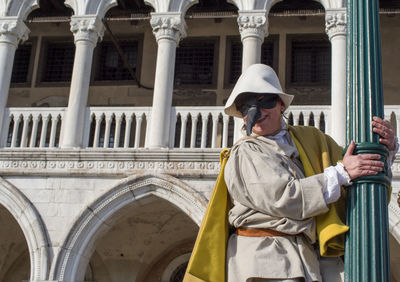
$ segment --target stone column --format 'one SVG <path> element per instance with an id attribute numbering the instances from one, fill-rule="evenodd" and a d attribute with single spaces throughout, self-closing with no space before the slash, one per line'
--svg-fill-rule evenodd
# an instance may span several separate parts
<path id="1" fill-rule="evenodd" d="M 155 79 L 152 110 L 151 115 L 149 148 L 159 148 L 168 147 L 169 140 L 170 120 L 172 101 L 175 63 L 176 49 L 178 43 L 180 39 L 186 36 L 184 19 L 183 18 L 183 13 L 179 12 L 177 13 L 169 12 L 167 13 L 153 13 L 150 22 L 158 44 L 158 48 Z"/>
<path id="2" fill-rule="evenodd" d="M 267 15 L 266 11 L 239 11 L 238 21 L 239 29 L 243 46 L 242 71 L 244 71 L 248 67 L 253 64 L 261 62 L 261 47 L 265 37 L 268 36 L 268 22 Z"/>
<path id="3" fill-rule="evenodd" d="M 346 9 L 326 9 L 326 32 L 328 35 L 331 42 L 331 118 L 332 122 L 331 129 L 331 135 L 339 145 L 344 146 L 346 141 Z"/>
<path id="4" fill-rule="evenodd" d="M 263 11 L 239 11 L 238 21 L 239 29 L 243 46 L 242 67 L 242 72 L 246 69 L 251 65 L 261 62 L 261 49 L 264 39 L 268 34 L 268 24 L 267 11 L 261 10 Z M 235 118 L 234 142 L 235 142 L 242 137 L 241 130 L 243 123 L 243 119 Z"/>
<path id="5" fill-rule="evenodd" d="M 2 137 L 4 133 L 9 128 L 3 128 L 4 115 L 7 102 L 12 72 L 12 68 L 14 60 L 15 52 L 17 48 L 20 41 L 24 41 L 28 38 L 29 30 L 22 20 L 16 17 L 4 17 L 0 19 L 0 137 Z"/>
<path id="6" fill-rule="evenodd" d="M 75 46 L 76 46 L 73 70 L 69 98 L 68 107 L 66 113 L 66 117 L 63 126 L 63 136 L 61 144 L 61 148 L 67 148 L 82 147 L 82 142 L 86 108 L 87 104 L 91 71 L 93 55 L 93 52 L 99 37 L 101 39 L 104 33 L 104 27 L 99 17 L 95 15 L 91 16 L 72 16 L 71 21 L 71 30 L 74 35 Z"/>

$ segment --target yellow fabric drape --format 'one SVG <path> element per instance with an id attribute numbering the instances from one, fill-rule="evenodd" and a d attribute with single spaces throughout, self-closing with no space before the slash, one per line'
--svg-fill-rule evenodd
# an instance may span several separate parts
<path id="1" fill-rule="evenodd" d="M 335 164 L 342 159 L 342 148 L 335 143 L 333 139 L 320 131 L 309 127 L 300 126 L 296 127 L 288 126 L 289 132 L 296 145 L 299 152 L 300 158 L 304 168 L 306 177 L 321 173 L 328 167 Z M 336 202 L 330 205 L 329 211 L 316 217 L 317 234 L 320 250 L 320 255 L 328 257 L 334 257 L 344 255 L 345 234 L 350 228 L 344 224 L 345 220 L 345 202 L 344 191 L 342 188 L 342 197 Z"/>
<path id="2" fill-rule="evenodd" d="M 226 248 L 229 231 L 229 226 L 227 216 L 230 206 L 226 184 L 224 180 L 224 168 L 230 151 L 226 149 L 221 152 L 221 169 L 217 180 L 197 237 L 196 241 L 184 278 L 183 282 L 198 282 L 202 281 L 213 282 L 225 282 L 225 262 Z M 342 148 L 335 143 L 333 139 L 312 127 L 305 127 L 299 126 L 293 127 L 289 126 L 288 129 L 296 145 L 307 176 L 323 172 L 324 168 L 334 164 L 342 157 Z M 349 229 L 344 223 L 344 198 L 331 205 L 329 212 L 317 217 L 317 234 L 319 239 L 321 256 L 341 256 L 344 252 L 344 233 Z"/>
<path id="3" fill-rule="evenodd" d="M 229 149 L 224 149 L 220 154 L 221 169 L 215 185 L 214 190 L 207 207 L 194 247 L 184 278 L 183 282 L 201 282 L 199 281 L 221 282 L 225 281 L 225 264 L 226 248 L 229 231 L 229 225 L 227 216 L 230 208 L 230 202 L 228 198 L 228 193 L 226 184 L 224 178 L 224 169 L 229 156 Z"/>

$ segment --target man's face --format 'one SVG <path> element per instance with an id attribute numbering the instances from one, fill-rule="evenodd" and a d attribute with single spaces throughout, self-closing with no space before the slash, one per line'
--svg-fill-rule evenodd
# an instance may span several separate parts
<path id="1" fill-rule="evenodd" d="M 279 98 L 274 108 L 268 109 L 259 108 L 261 115 L 252 129 L 252 133 L 263 136 L 272 135 L 276 134 L 281 128 L 281 113 L 283 113 L 285 109 L 284 105 Z M 244 118 L 244 122 L 246 125 L 247 118 L 247 114 Z"/>

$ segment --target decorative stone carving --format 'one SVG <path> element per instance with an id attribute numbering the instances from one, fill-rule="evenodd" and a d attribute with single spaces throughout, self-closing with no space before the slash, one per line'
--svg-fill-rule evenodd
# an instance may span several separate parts
<path id="1" fill-rule="evenodd" d="M 268 36 L 268 20 L 265 12 L 240 12 L 237 20 L 242 41 L 247 37 L 259 37 L 263 42 L 264 37 Z"/>
<path id="2" fill-rule="evenodd" d="M 0 18 L 0 42 L 8 43 L 12 44 L 16 47 L 17 47 L 19 43 L 24 41 L 28 39 L 28 35 L 30 31 L 23 21 L 20 19 L 12 17 L 8 17 L 6 18 Z"/>
<path id="3" fill-rule="evenodd" d="M 326 26 L 325 30 L 328 35 L 331 41 L 334 36 L 341 35 L 346 36 L 346 27 L 347 25 L 346 12 L 343 8 L 339 10 L 327 10 L 325 19 L 326 21 Z"/>
<path id="4" fill-rule="evenodd" d="M 29 171 L 34 174 L 40 174 L 42 173 L 51 174 L 52 170 L 56 174 L 82 174 L 83 172 L 87 174 L 109 174 L 122 173 L 120 174 L 153 170 L 156 171 L 161 171 L 173 175 L 197 175 L 201 174 L 208 175 L 217 175 L 220 167 L 219 161 L 211 162 L 213 161 L 119 161 L 115 160 L 95 161 L 75 161 L 61 160 L 57 161 L 53 160 L 49 161 L 37 160 L 20 160 L 16 161 L 6 160 L 0 160 L 0 169 L 3 173 L 16 175 L 23 171 Z"/>
<path id="5" fill-rule="evenodd" d="M 182 13 L 159 13 L 153 14 L 151 18 L 150 23 L 153 29 L 153 34 L 155 35 L 157 42 L 161 39 L 165 39 L 174 40 L 177 44 L 182 38 L 186 37 L 186 25 Z"/>
<path id="6" fill-rule="evenodd" d="M 101 41 L 104 34 L 104 26 L 99 17 L 95 16 L 72 16 L 71 19 L 71 31 L 74 34 L 75 42 L 82 40 L 91 42 L 96 45 L 98 38 Z"/>

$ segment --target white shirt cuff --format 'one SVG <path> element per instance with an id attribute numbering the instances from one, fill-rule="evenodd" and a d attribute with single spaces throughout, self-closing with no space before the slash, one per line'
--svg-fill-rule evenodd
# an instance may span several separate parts
<path id="1" fill-rule="evenodd" d="M 341 192 L 341 188 L 340 190 L 341 185 L 350 185 L 351 181 L 348 174 L 345 170 L 343 164 L 338 162 L 336 166 L 330 166 L 323 171 L 327 181 L 323 193 L 325 201 L 328 204 L 335 202 L 340 198 Z"/>

